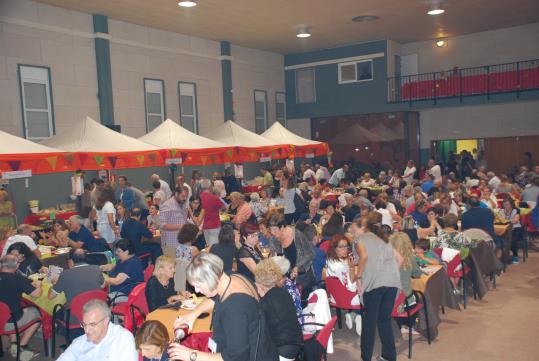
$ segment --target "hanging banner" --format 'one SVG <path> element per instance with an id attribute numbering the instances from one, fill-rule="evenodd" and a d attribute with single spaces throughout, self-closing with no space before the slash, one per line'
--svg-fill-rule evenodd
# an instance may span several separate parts
<path id="1" fill-rule="evenodd" d="M 165 161 L 166 164 L 169 165 L 173 165 L 182 164 L 182 158 L 167 158 Z"/>
<path id="2" fill-rule="evenodd" d="M 269 162 L 271 161 L 271 157 L 269 156 L 263 156 L 265 157 L 260 157 L 260 161 L 261 163 L 264 162 Z"/>
<path id="3" fill-rule="evenodd" d="M 71 194 L 77 196 L 82 194 L 84 190 L 83 185 L 83 178 L 79 176 L 74 176 L 72 177 L 71 178 L 71 185 L 72 189 Z"/>

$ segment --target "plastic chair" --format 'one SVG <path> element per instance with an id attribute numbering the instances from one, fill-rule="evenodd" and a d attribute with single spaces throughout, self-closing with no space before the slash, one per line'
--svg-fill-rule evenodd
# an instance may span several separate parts
<path id="1" fill-rule="evenodd" d="M 17 323 L 18 322 L 13 322 L 14 326 L 14 331 L 4 331 L 5 327 L 11 317 L 13 316 L 9 307 L 6 303 L 0 301 L 0 358 L 4 356 L 3 351 L 3 346 L 1 338 L 2 335 L 15 335 L 17 348 L 16 361 L 20 361 L 20 352 L 21 354 L 20 345 L 20 334 L 30 327 L 37 323 L 42 323 L 41 317 L 34 320 L 20 328 Z M 44 338 L 44 345 L 45 355 L 47 355 L 47 344 Z"/>
<path id="2" fill-rule="evenodd" d="M 149 264 L 144 271 L 144 281 L 147 282 L 152 275 L 155 267 L 153 264 Z"/>
<path id="3" fill-rule="evenodd" d="M 421 309 L 424 309 L 426 323 L 427 339 L 429 345 L 431 343 L 428 314 L 425 302 L 425 297 L 423 293 L 416 291 L 414 291 L 410 296 L 406 297 L 406 295 L 402 292 L 399 293 L 395 302 L 393 310 L 391 316 L 394 318 L 406 318 L 408 321 L 409 335 L 408 339 L 409 349 L 408 354 L 408 358 L 411 359 L 412 355 L 412 334 L 413 322 L 412 316 L 418 314 Z M 415 306 L 409 306 L 409 301 L 411 295 L 415 296 L 416 302 Z M 404 313 L 398 311 L 399 306 L 404 303 L 405 307 Z M 421 299 L 421 303 L 419 303 L 419 299 Z"/>
<path id="4" fill-rule="evenodd" d="M 66 329 L 66 343 L 68 346 L 71 342 L 70 337 L 70 330 L 79 329 L 81 328 L 80 323 L 83 317 L 83 306 L 90 300 L 98 299 L 106 302 L 108 299 L 108 294 L 101 290 L 94 290 L 90 291 L 84 292 L 74 297 L 68 307 L 58 304 L 54 306 L 52 318 L 52 357 L 56 356 L 55 355 L 56 329 L 56 324 L 60 325 Z M 77 319 L 77 323 L 72 323 L 70 319 L 72 313 Z M 60 311 L 64 311 L 64 320 L 60 319 L 58 314 Z"/>
<path id="5" fill-rule="evenodd" d="M 472 271 L 464 262 L 458 253 L 451 261 L 447 263 L 447 273 L 450 278 L 458 278 L 462 283 L 463 306 L 466 310 L 467 307 L 467 280 L 466 276 Z M 442 248 L 434 248 L 433 250 L 441 259 Z M 473 282 L 472 285 L 475 295 L 475 285 Z"/>
<path id="6" fill-rule="evenodd" d="M 347 310 L 360 310 L 362 309 L 361 305 L 352 305 L 351 302 L 353 298 L 357 296 L 357 293 L 349 291 L 340 281 L 337 277 L 327 277 L 325 281 L 326 283 L 326 289 L 328 293 L 332 296 L 329 301 L 330 307 L 334 308 L 336 309 L 338 324 L 339 329 L 342 329 L 342 309 Z"/>
<path id="7" fill-rule="evenodd" d="M 309 339 L 315 338 L 320 345 L 323 349 L 321 360 L 327 361 L 327 350 L 329 339 L 334 329 L 335 325 L 337 321 L 337 316 L 333 316 L 327 324 L 313 323 L 305 323 L 301 326 L 312 326 L 321 327 L 313 334 L 304 334 L 304 341 L 311 340 Z"/>
<path id="8" fill-rule="evenodd" d="M 144 322 L 146 316 L 149 312 L 149 310 L 145 293 L 146 283 L 144 282 L 134 287 L 128 297 L 128 301 L 116 304 L 112 303 L 112 314 L 114 315 L 123 316 L 124 322 L 124 327 L 133 333 L 135 333 L 138 326 Z"/>

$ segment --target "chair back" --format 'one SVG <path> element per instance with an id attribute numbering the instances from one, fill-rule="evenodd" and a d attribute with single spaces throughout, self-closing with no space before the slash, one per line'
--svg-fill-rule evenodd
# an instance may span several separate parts
<path id="1" fill-rule="evenodd" d="M 144 271 L 144 282 L 147 282 L 152 275 L 155 267 L 153 264 L 149 264 Z"/>
<path id="2" fill-rule="evenodd" d="M 399 292 L 395 301 L 391 316 L 395 318 L 395 317 L 399 317 L 400 315 L 398 311 L 399 306 L 405 302 L 406 297 L 403 291 Z"/>
<path id="3" fill-rule="evenodd" d="M 340 281 L 337 277 L 327 277 L 325 281 L 326 283 L 326 288 L 329 293 L 333 298 L 334 302 L 333 306 L 341 308 L 348 309 L 355 307 L 351 305 L 351 301 L 357 294 L 356 292 L 352 292 L 347 289 Z"/>
<path id="4" fill-rule="evenodd" d="M 109 296 L 102 290 L 92 290 L 90 291 L 84 292 L 74 297 L 71 302 L 70 307 L 70 313 L 74 315 L 77 319 L 82 321 L 83 317 L 83 307 L 87 302 L 91 300 L 98 299 L 107 302 Z"/>
<path id="5" fill-rule="evenodd" d="M 133 288 L 132 292 L 129 294 L 128 299 L 128 305 L 133 305 L 141 309 L 145 314 L 149 314 L 149 310 L 145 293 L 145 291 L 147 283 L 144 282 L 139 284 Z"/>
<path id="6" fill-rule="evenodd" d="M 146 316 L 149 312 L 145 291 L 147 283 L 141 283 L 134 287 L 128 297 L 127 306 L 124 310 L 124 327 L 129 330 L 133 332 L 139 326 L 144 322 Z"/>
<path id="7" fill-rule="evenodd" d="M 333 316 L 330 320 L 319 332 L 316 337 L 317 341 L 322 345 L 324 349 L 327 349 L 328 345 L 329 339 L 335 326 L 335 324 L 337 320 L 337 316 Z"/>
<path id="8" fill-rule="evenodd" d="M 10 318 L 11 316 L 11 311 L 9 307 L 6 303 L 2 302 L 0 302 L 0 335 L 4 329 L 6 324 Z"/>

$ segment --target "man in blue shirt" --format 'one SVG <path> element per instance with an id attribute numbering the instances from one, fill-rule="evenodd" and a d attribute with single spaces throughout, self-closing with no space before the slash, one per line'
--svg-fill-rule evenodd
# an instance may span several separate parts
<path id="1" fill-rule="evenodd" d="M 493 237 L 495 241 L 497 237 L 495 233 L 494 226 L 494 215 L 492 211 L 488 208 L 482 208 L 480 202 L 477 197 L 471 197 L 468 202 L 470 207 L 469 210 L 463 213 L 461 223 L 461 228 L 463 231 L 472 228 L 478 228 L 483 230 Z"/>
<path id="2" fill-rule="evenodd" d="M 428 194 L 431 189 L 432 188 L 434 187 L 434 183 L 432 175 L 426 174 L 421 186 L 423 192 Z"/>
<path id="3" fill-rule="evenodd" d="M 121 237 L 129 240 L 134 244 L 136 255 L 141 255 L 147 253 L 151 253 L 152 262 L 155 264 L 157 258 L 162 255 L 162 251 L 160 243 L 156 243 L 152 242 L 153 236 L 152 232 L 147 229 L 140 221 L 142 212 L 139 208 L 133 208 L 130 218 L 124 222 L 121 232 Z M 143 238 L 149 239 L 143 242 Z"/>
<path id="4" fill-rule="evenodd" d="M 84 221 L 80 216 L 76 215 L 70 218 L 68 223 L 70 232 L 68 236 L 70 240 L 69 242 L 69 246 L 75 248 L 82 248 L 89 252 L 99 252 L 104 251 L 103 246 L 99 240 L 96 240 L 90 231 L 83 225 Z"/>
<path id="5" fill-rule="evenodd" d="M 430 222 L 428 218 L 426 213 L 427 211 L 428 205 L 426 201 L 422 199 L 415 203 L 415 207 L 414 211 L 410 214 L 419 227 L 424 228 L 429 228 L 430 226 Z"/>
<path id="6" fill-rule="evenodd" d="M 116 191 L 115 196 L 116 200 L 124 205 L 127 210 L 131 211 L 134 206 L 134 202 L 135 198 L 133 190 L 128 186 L 127 181 L 127 177 L 123 175 L 118 176 L 119 186 Z"/>

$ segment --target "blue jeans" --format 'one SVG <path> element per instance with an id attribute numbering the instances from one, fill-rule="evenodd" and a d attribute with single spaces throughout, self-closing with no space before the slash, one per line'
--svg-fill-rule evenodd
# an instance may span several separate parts
<path id="1" fill-rule="evenodd" d="M 375 332 L 377 327 L 382 345 L 382 357 L 389 361 L 396 361 L 396 352 L 394 336 L 391 323 L 391 314 L 396 298 L 398 289 L 394 287 L 380 287 L 367 292 L 365 292 L 363 296 L 364 307 L 362 313 L 361 356 L 363 361 L 370 361 L 372 358 L 375 340 Z"/>

